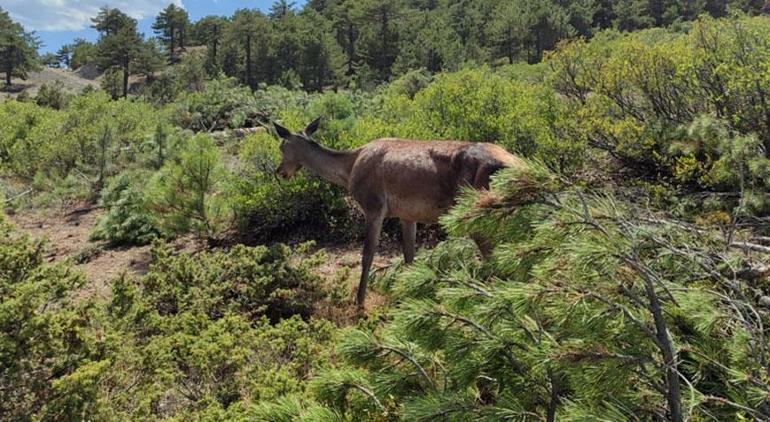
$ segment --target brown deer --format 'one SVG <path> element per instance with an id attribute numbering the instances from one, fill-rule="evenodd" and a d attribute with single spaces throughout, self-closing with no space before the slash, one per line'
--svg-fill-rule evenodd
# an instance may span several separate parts
<path id="1" fill-rule="evenodd" d="M 452 206 L 461 187 L 465 185 L 478 189 L 487 189 L 493 173 L 505 167 L 525 165 L 520 159 L 495 144 L 451 141 L 424 141 L 387 138 L 374 140 L 359 148 L 347 151 L 332 150 L 317 143 L 311 137 L 320 125 L 320 117 L 307 126 L 302 133 L 293 133 L 274 122 L 277 133 L 282 139 L 280 149 L 283 158 L 276 172 L 281 178 L 290 178 L 303 168 L 328 181 L 346 187 L 364 212 L 366 229 L 362 258 L 362 268 L 356 301 L 359 308 L 363 308 L 370 268 L 379 240 L 383 219 L 391 217 L 400 218 L 402 227 L 404 261 L 410 264 L 415 257 L 416 223 L 433 223 Z M 484 253 L 484 243 L 477 242 Z"/>

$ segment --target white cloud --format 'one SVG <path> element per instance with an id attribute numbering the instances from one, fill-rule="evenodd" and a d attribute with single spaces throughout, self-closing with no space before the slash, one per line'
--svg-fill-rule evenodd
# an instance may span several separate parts
<path id="1" fill-rule="evenodd" d="M 10 12 L 11 17 L 22 24 L 27 30 L 48 31 L 75 31 L 87 28 L 91 23 L 91 18 L 96 16 L 102 6 L 117 8 L 134 18 L 140 19 L 155 15 L 170 2 L 182 7 L 182 0 L 165 0 L 161 1 L 155 0 L 1 0 L 0 7 Z"/>

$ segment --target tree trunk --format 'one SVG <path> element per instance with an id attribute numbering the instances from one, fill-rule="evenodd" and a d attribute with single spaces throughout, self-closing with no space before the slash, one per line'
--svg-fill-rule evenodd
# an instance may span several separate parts
<path id="1" fill-rule="evenodd" d="M 125 56 L 123 64 L 123 97 L 126 98 L 127 96 L 128 91 L 129 73 L 129 58 Z"/>
<path id="2" fill-rule="evenodd" d="M 550 368 L 548 374 L 550 386 L 550 399 L 547 407 L 547 411 L 546 422 L 555 422 L 559 403 L 561 402 L 561 377 L 553 372 Z"/>
<path id="3" fill-rule="evenodd" d="M 251 35 L 247 35 L 246 40 L 246 44 L 245 48 L 246 54 L 246 76 L 247 84 L 253 91 L 254 87 L 252 81 L 252 75 L 251 52 Z"/>
<path id="4" fill-rule="evenodd" d="M 386 79 L 390 77 L 390 67 L 393 63 L 390 63 L 388 35 L 389 17 L 386 10 L 382 10 L 381 20 L 382 48 L 382 55 L 384 59 L 382 63 L 382 70 L 386 76 Z"/>
<path id="5" fill-rule="evenodd" d="M 174 34 L 174 27 L 172 24 L 170 27 L 170 48 L 169 55 L 170 53 L 169 61 L 170 63 L 174 63 L 174 43 L 175 39 Z"/>
<path id="6" fill-rule="evenodd" d="M 354 28 L 352 22 L 348 22 L 347 29 L 347 35 L 348 39 L 347 46 L 347 59 L 348 57 L 346 76 L 352 76 L 355 72 L 354 64 L 355 58 L 355 47 L 354 43 L 355 41 L 355 37 Z"/>
<path id="7" fill-rule="evenodd" d="M 5 68 L 6 76 L 6 86 L 10 86 L 11 84 L 11 80 L 12 76 L 13 68 L 11 57 L 11 49 L 9 48 L 6 52 L 6 70 Z"/>

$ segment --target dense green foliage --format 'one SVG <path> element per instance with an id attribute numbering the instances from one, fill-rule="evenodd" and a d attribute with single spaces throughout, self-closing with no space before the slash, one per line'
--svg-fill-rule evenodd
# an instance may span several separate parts
<path id="1" fill-rule="evenodd" d="M 722 21 L 702 20 L 695 23 L 685 35 L 656 30 L 627 36 L 611 32 L 589 43 L 576 41 L 563 46 L 551 59 L 553 85 L 557 91 L 568 97 L 581 120 L 584 141 L 617 157 L 642 172 L 667 176 L 675 183 L 717 190 L 766 188 L 770 134 L 766 121 L 770 107 L 765 99 L 770 87 L 765 69 L 770 60 L 770 39 L 765 18 Z"/>
<path id="2" fill-rule="evenodd" d="M 692 2 L 675 0 L 629 0 L 614 2 L 595 0 L 568 1 L 560 0 L 461 1 L 367 0 L 311 0 L 299 9 L 290 2 L 276 2 L 268 13 L 253 9 L 239 9 L 230 17 L 206 16 L 193 23 L 184 9 L 172 4 L 163 9 L 156 18 L 153 28 L 170 62 L 178 62 L 187 46 L 206 46 L 206 72 L 213 77 L 222 73 L 255 90 L 260 84 L 279 84 L 287 87 L 318 91 L 330 86 L 369 88 L 421 67 L 433 72 L 458 70 L 467 64 L 498 64 L 503 61 L 513 64 L 518 61 L 539 62 L 545 52 L 554 49 L 561 40 L 576 37 L 590 38 L 600 31 L 611 28 L 626 31 L 675 25 L 683 26 L 702 15 L 725 17 L 731 12 L 763 13 L 769 10 L 762 1 L 721 0 Z M 74 68 L 81 66 L 91 58 L 98 58 L 103 70 L 116 65 L 123 73 L 122 95 L 126 94 L 128 75 L 143 72 L 132 68 L 150 68 L 160 71 L 159 52 L 152 41 L 142 40 L 130 18 L 116 9 L 104 7 L 94 21 L 94 27 L 102 34 L 95 46 L 81 40 L 61 48 L 57 55 L 63 65 Z"/>
<path id="3" fill-rule="evenodd" d="M 7 223 L 0 221 L 0 291 L 3 299 L 0 305 L 0 403 L 0 412 L 8 418 L 23 418 L 32 414 L 53 419 L 63 413 L 78 414 L 81 408 L 78 396 L 69 395 L 68 381 L 78 365 L 99 358 L 97 333 L 83 331 L 92 323 L 92 303 L 74 300 L 72 292 L 85 282 L 84 278 L 63 267 L 43 266 L 42 246 L 30 241 L 11 230 Z M 93 397 L 93 388 L 82 390 L 79 394 Z"/>
<path id="4" fill-rule="evenodd" d="M 153 30 L 158 34 L 169 54 L 169 61 L 176 61 L 175 47 L 184 48 L 187 37 L 187 30 L 189 26 L 189 18 L 187 12 L 183 9 L 173 4 L 169 4 L 166 8 L 159 13 L 153 26 Z"/>
<path id="5" fill-rule="evenodd" d="M 72 68 L 100 61 L 104 90 L 69 94 L 56 84 L 42 87 L 36 97 L 0 102 L 0 173 L 11 210 L 85 203 L 104 210 L 91 236 L 104 248 L 155 243 L 147 274 L 113 279 L 108 298 L 92 298 L 81 289 L 86 280 L 67 267 L 43 264 L 42 247 L 0 224 L 0 411 L 14 418 L 120 420 L 138 419 L 213 420 L 600 420 L 770 419 L 768 327 L 767 189 L 770 185 L 770 20 L 744 15 L 715 19 L 740 6 L 732 2 L 336 1 L 311 1 L 299 12 L 287 2 L 277 2 L 268 14 L 243 8 L 231 18 L 207 17 L 191 24 L 181 9 L 169 6 L 155 22 L 160 41 L 138 38 L 134 19 L 107 7 L 93 20 L 101 40 L 62 47 L 59 56 Z M 526 159 L 527 167 L 499 172 L 490 191 L 467 192 L 441 223 L 447 238 L 408 266 L 396 264 L 375 281 L 385 304 L 355 326 L 334 307 L 348 307 L 348 267 L 324 280 L 318 268 L 326 258 L 305 245 L 292 249 L 275 242 L 302 239 L 348 241 L 360 236 L 360 217 L 345 191 L 307 173 L 283 182 L 274 175 L 280 147 L 270 124 L 271 120 L 297 131 L 319 115 L 325 118 L 313 138 L 332 149 L 351 149 L 385 136 L 494 142 Z M 190 233 L 205 241 L 196 252 L 179 252 L 162 242 Z M 488 238 L 495 252 L 485 261 L 469 238 Z M 741 1 L 746 12 L 757 13 L 762 5 Z M 127 85 L 129 75 L 142 75 L 134 90 Z M 271 246 L 244 247 L 238 241 Z"/>
<path id="6" fill-rule="evenodd" d="M 497 242 L 491 261 L 479 261 L 475 245 L 464 240 L 451 240 L 426 253 L 418 264 L 397 270 L 381 281 L 397 302 L 382 325 L 374 330 L 354 331 L 346 335 L 338 351 L 355 369 L 334 372 L 318 378 L 319 399 L 344 413 L 354 386 L 359 385 L 374 393 L 367 398 L 371 411 L 392 400 L 399 412 L 407 420 L 530 419 L 583 420 L 588 417 L 604 420 L 715 418 L 719 420 L 762 419 L 770 416 L 766 329 L 768 319 L 754 295 L 763 282 L 750 272 L 732 273 L 728 268 L 746 268 L 747 256 L 727 250 L 723 233 L 681 224 L 602 194 L 572 190 L 549 196 L 555 185 L 548 172 L 535 166 L 528 171 L 506 171 L 495 180 L 491 192 L 469 192 L 442 222 L 449 232 L 457 236 L 485 235 Z"/>
<path id="7" fill-rule="evenodd" d="M 4 222 L 0 239 L 0 290 L 4 296 L 0 312 L 0 393 L 2 414 L 10 418 L 75 419 L 120 420 L 140 418 L 219 418 L 253 413 L 255 404 L 306 390 L 309 378 L 330 362 L 330 342 L 336 337 L 332 324 L 321 320 L 307 320 L 316 302 L 328 295 L 311 269 L 324 258 L 281 245 L 255 248 L 237 247 L 228 252 L 175 255 L 170 248 L 159 244 L 153 248 L 154 261 L 147 275 L 137 281 L 121 278 L 114 282 L 112 297 L 107 300 L 83 299 L 78 290 L 86 280 L 66 267 L 51 267 L 42 263 L 42 248 L 13 232 Z"/>

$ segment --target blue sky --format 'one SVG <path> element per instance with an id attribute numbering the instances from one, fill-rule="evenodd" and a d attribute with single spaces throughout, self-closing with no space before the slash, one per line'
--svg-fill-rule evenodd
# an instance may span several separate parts
<path id="1" fill-rule="evenodd" d="M 105 0 L 0 0 L 0 7 L 10 12 L 11 17 L 24 25 L 27 30 L 35 30 L 44 45 L 41 49 L 41 53 L 54 52 L 62 45 L 70 42 L 78 36 L 92 41 L 96 40 L 97 34 L 90 26 L 90 18 L 96 15 L 99 8 L 105 5 L 118 8 L 139 20 L 139 30 L 147 36 L 153 36 L 151 26 L 157 12 L 172 2 L 185 8 L 193 21 L 207 15 L 217 15 L 230 16 L 236 10 L 242 8 L 256 8 L 267 11 L 274 0 Z M 295 1 L 297 8 L 305 1 Z"/>

